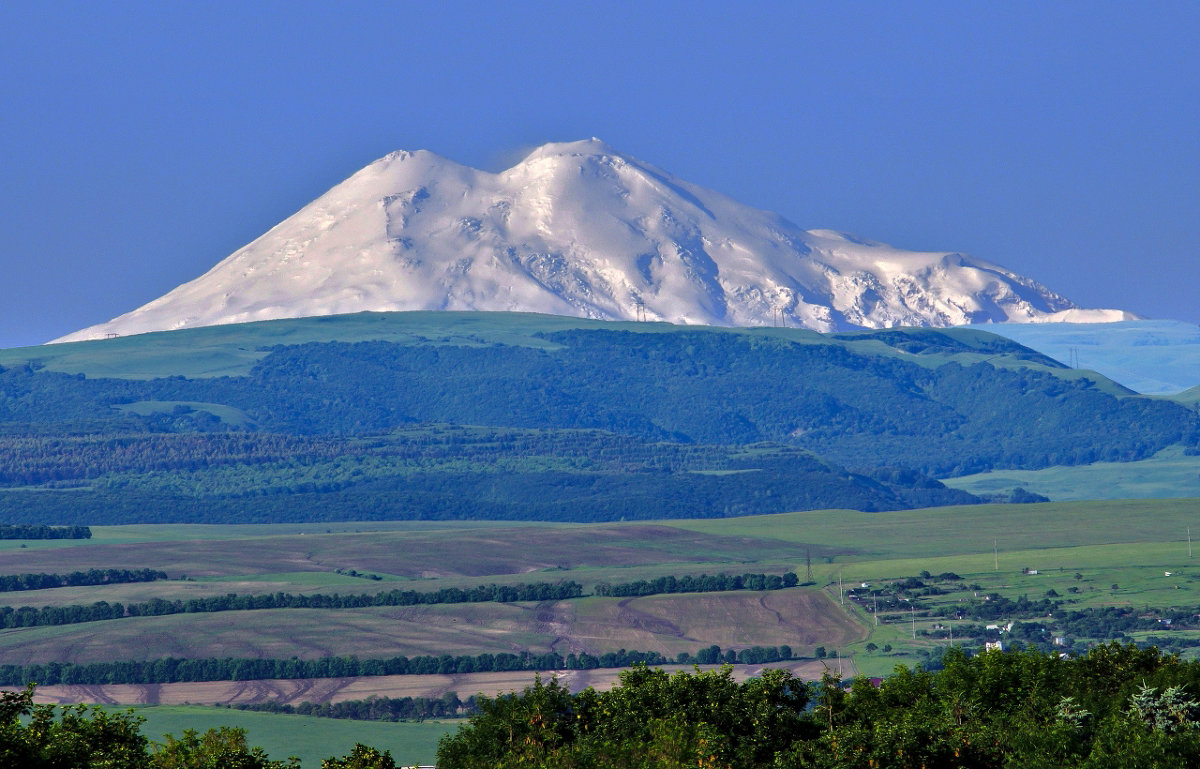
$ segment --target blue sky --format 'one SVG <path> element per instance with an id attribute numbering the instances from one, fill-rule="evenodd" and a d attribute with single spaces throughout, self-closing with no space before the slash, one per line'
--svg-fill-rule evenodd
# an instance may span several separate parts
<path id="1" fill-rule="evenodd" d="M 1200 322 L 1200 53 L 1200 2 L 835 2 L 723 4 L 699 2 L 579 3 L 41 2 L 14 0 L 0 4 L 0 345 L 35 344 L 130 310 L 204 271 L 370 161 L 395 149 L 428 149 L 465 164 L 498 171 L 536 144 L 598 136 L 619 150 L 809 228 L 834 228 L 911 249 L 960 250 L 1013 268 L 1086 306 L 1123 308 L 1153 317 Z"/>

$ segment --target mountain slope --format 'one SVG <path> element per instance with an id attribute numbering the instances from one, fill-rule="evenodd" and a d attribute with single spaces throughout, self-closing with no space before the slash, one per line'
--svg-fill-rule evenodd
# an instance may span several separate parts
<path id="1" fill-rule="evenodd" d="M 371 311 L 420 310 L 522 311 L 611 320 L 663 320 L 675 323 L 717 325 L 789 325 L 824 331 L 899 326 L 942 326 L 1005 321 L 1112 321 L 1131 317 L 1118 311 L 1084 310 L 1033 281 L 991 263 L 955 253 L 905 251 L 831 231 L 805 231 L 777 215 L 743 205 L 622 154 L 595 140 L 546 145 L 497 175 L 469 168 L 424 151 L 393 153 L 367 166 L 203 275 L 132 312 L 56 340 L 69 341 L 249 321 Z"/>

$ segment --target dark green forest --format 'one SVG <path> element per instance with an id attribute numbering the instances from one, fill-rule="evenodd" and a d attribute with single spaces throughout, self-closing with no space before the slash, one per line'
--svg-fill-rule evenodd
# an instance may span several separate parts
<path id="1" fill-rule="evenodd" d="M 1168 445 L 1200 446 L 1200 414 L 1179 404 L 1137 396 L 1098 376 L 1083 376 L 1001 337 L 956 330 L 904 330 L 824 335 L 781 331 L 655 327 L 651 333 L 601 326 L 533 332 L 516 343 L 472 338 L 310 343 L 266 346 L 244 375 L 117 379 L 54 371 L 34 359 L 0 369 L 0 520 L 27 523 L 115 523 L 162 521 L 290 521 L 392 518 L 445 519 L 478 518 L 591 521 L 686 516 L 708 517 L 839 507 L 872 511 L 980 501 L 932 480 L 932 476 L 1146 458 Z M 1019 493 L 991 501 L 1028 500 Z"/>
<path id="2" fill-rule="evenodd" d="M 66 539 L 91 539 L 92 533 L 88 526 L 52 526 L 33 524 L 5 524 L 0 526 L 0 540 L 43 540 Z"/>
<path id="3" fill-rule="evenodd" d="M 675 517 L 713 517 L 826 507 L 879 510 L 975 502 L 979 499 L 915 473 L 878 472 L 868 475 L 847 472 L 801 449 L 777 443 L 726 445 L 658 442 L 596 430 L 549 430 L 423 425 L 370 436 L 284 436 L 274 433 L 137 433 L 126 435 L 0 438 L 0 519 L 108 524 L 138 522 L 257 522 L 323 520 L 372 520 L 381 518 L 566 520 L 589 521 Z"/>

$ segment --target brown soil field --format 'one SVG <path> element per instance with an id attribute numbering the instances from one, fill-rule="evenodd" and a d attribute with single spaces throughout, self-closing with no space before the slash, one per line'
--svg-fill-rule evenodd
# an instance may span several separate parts
<path id="1" fill-rule="evenodd" d="M 319 534 L 239 539 L 170 541 L 121 544 L 81 544 L 69 547 L 0 550 L 0 574 L 73 572 L 93 568 L 148 568 L 164 570 L 172 576 L 208 577 L 301 572 L 332 572 L 341 568 L 413 578 L 523 574 L 540 570 L 675 563 L 728 565 L 766 561 L 797 562 L 805 557 L 805 545 L 771 539 L 705 534 L 662 525 L 567 526 L 554 524 L 530 533 L 510 528 L 431 532 L 383 532 Z"/>
<path id="2" fill-rule="evenodd" d="M 143 685 L 67 686 L 38 687 L 35 698 L 37 702 L 62 704 L 91 703 L 122 705 L 157 704 L 222 704 L 274 702 L 295 704 L 306 701 L 320 703 L 364 699 L 370 696 L 391 697 L 439 697 L 448 692 L 456 692 L 461 698 L 476 693 L 492 696 L 521 689 L 532 684 L 536 674 L 529 672 L 511 673 L 480 673 L 457 675 L 427 675 L 285 680 L 270 680 Z M 740 681 L 761 674 L 764 667 L 791 669 L 798 677 L 808 680 L 819 679 L 826 668 L 839 671 L 837 659 L 823 662 L 808 660 L 768 665 L 732 665 L 734 678 Z M 541 674 L 544 679 L 555 676 L 572 691 L 579 691 L 590 686 L 602 691 L 615 685 L 620 671 L 611 669 L 586 671 L 561 671 Z M 851 658 L 841 660 L 841 671 L 848 677 L 858 672 Z M 663 666 L 669 672 L 694 669 L 682 666 Z"/>
<path id="3" fill-rule="evenodd" d="M 582 611 L 571 627 L 571 639 L 585 648 L 610 648 L 615 645 L 673 655 L 715 643 L 723 648 L 789 645 L 798 650 L 821 645 L 840 646 L 866 638 L 867 629 L 855 621 L 823 592 L 815 590 L 782 590 L 784 591 L 661 595 L 602 602 L 583 602 L 590 611 Z"/>
<path id="4" fill-rule="evenodd" d="M 663 595 L 629 599 L 593 598 L 559 602 L 454 604 L 338 610 L 290 609 L 140 617 L 55 627 L 20 628 L 0 631 L 0 660 L 12 665 L 54 661 L 79 663 L 131 659 L 218 657 L 313 658 L 332 655 L 376 657 L 533 651 L 586 652 L 596 654 L 624 649 L 659 652 L 670 657 L 716 644 L 724 648 L 789 644 L 800 654 L 817 645 L 837 647 L 864 638 L 867 630 L 818 589 L 794 589 L 778 591 Z"/>

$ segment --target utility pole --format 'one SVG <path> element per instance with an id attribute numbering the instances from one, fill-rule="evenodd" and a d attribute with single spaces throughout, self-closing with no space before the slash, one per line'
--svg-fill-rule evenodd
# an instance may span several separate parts
<path id="1" fill-rule="evenodd" d="M 998 571 L 998 544 L 996 539 L 994 539 L 994 570 Z"/>
<path id="2" fill-rule="evenodd" d="M 839 571 L 839 601 L 842 606 L 844 606 L 844 593 L 843 589 L 842 576 Z"/>
<path id="3" fill-rule="evenodd" d="M 915 606 L 910 605 L 910 609 L 912 621 L 912 637 L 915 641 L 916 638 L 915 619 Z"/>
<path id="4" fill-rule="evenodd" d="M 811 555 L 810 550 L 806 548 L 806 581 L 811 582 L 813 581 L 811 566 Z"/>

